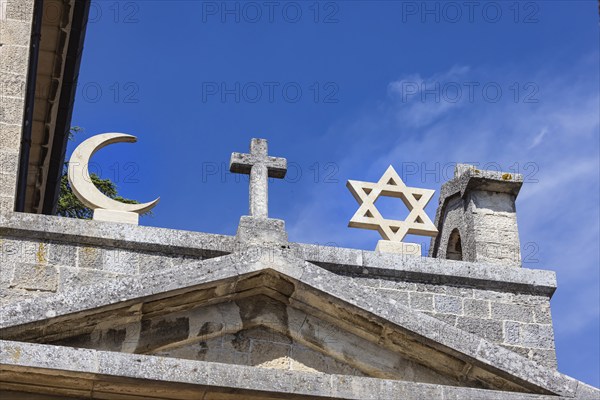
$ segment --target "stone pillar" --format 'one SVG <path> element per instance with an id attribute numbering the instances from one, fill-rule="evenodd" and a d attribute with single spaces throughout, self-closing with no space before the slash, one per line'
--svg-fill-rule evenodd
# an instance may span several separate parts
<path id="1" fill-rule="evenodd" d="M 522 175 L 518 174 L 479 170 L 472 165 L 458 164 L 455 170 L 454 178 L 442 185 L 435 222 L 439 235 L 432 239 L 429 256 L 439 258 L 488 263 L 512 267 L 521 267 L 520 245 L 516 213 L 515 201 L 523 182 Z"/>
<path id="2" fill-rule="evenodd" d="M 0 214 L 5 214 L 13 211 L 16 193 L 22 127 L 25 104 L 25 92 L 29 60 L 31 29 L 33 18 L 33 0 L 0 0 L 0 162 Z"/>

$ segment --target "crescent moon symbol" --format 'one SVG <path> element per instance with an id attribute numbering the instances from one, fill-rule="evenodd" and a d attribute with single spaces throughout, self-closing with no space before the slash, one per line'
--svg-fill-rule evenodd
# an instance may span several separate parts
<path id="1" fill-rule="evenodd" d="M 102 193 L 92 182 L 89 174 L 88 165 L 92 156 L 100 149 L 111 144 L 121 142 L 128 142 L 133 143 L 137 141 L 136 137 L 131 135 L 120 133 L 105 133 L 91 137 L 80 144 L 74 151 L 69 161 L 68 176 L 68 181 L 73 191 L 79 200 L 86 206 L 92 209 L 103 209 L 137 213 L 140 214 L 151 209 L 159 202 L 160 197 L 150 202 L 138 204 L 127 204 L 112 199 Z"/>

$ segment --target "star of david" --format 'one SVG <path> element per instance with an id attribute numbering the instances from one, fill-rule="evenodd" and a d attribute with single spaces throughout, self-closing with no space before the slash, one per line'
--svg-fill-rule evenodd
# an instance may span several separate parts
<path id="1" fill-rule="evenodd" d="M 349 222 L 349 227 L 377 230 L 383 238 L 390 241 L 401 242 L 407 234 L 430 236 L 436 236 L 438 231 L 424 210 L 426 206 L 431 199 L 435 190 L 407 187 L 393 167 L 389 167 L 377 183 L 348 180 L 347 186 L 360 206 Z M 381 196 L 400 198 L 410 212 L 404 221 L 383 218 L 374 203 Z"/>

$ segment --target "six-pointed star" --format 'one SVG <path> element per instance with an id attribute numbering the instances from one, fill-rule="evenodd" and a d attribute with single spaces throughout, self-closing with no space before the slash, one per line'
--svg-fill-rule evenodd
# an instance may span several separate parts
<path id="1" fill-rule="evenodd" d="M 436 236 L 438 231 L 424 210 L 434 193 L 434 190 L 407 187 L 393 167 L 389 166 L 384 174 L 377 183 L 348 180 L 347 185 L 360 206 L 349 223 L 350 227 L 378 230 L 384 239 L 397 242 L 402 241 L 407 234 L 411 234 L 431 236 Z M 375 206 L 375 201 L 381 196 L 399 197 L 404 203 L 410 212 L 404 221 L 384 219 Z"/>

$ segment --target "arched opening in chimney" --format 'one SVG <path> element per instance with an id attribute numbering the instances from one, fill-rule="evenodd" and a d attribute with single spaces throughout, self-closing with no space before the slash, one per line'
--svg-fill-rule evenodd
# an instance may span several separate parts
<path id="1" fill-rule="evenodd" d="M 446 253 L 446 258 L 452 260 L 463 260 L 461 239 L 459 231 L 456 227 L 451 233 L 449 237 L 447 250 Z"/>

